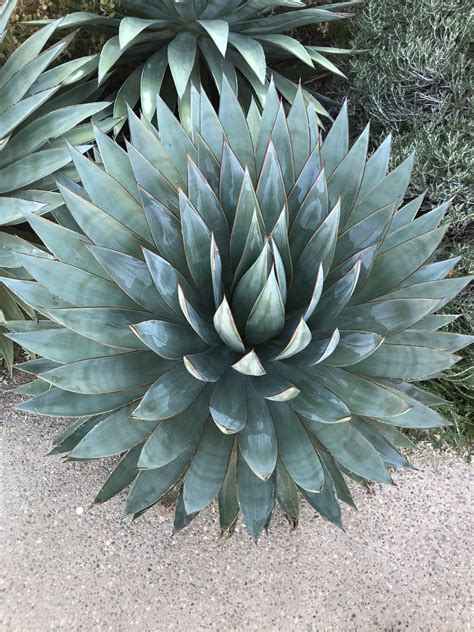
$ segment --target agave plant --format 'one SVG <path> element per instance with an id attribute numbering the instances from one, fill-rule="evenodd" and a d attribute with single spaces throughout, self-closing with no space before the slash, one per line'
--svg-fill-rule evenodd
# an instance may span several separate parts
<path id="1" fill-rule="evenodd" d="M 104 118 L 109 104 L 93 98 L 98 89 L 97 79 L 88 79 L 97 71 L 98 56 L 88 56 L 57 64 L 58 59 L 73 38 L 73 34 L 44 49 L 60 24 L 58 19 L 31 36 L 16 50 L 0 70 L 0 225 L 14 225 L 24 222 L 23 209 L 39 213 L 54 212 L 63 202 L 56 190 L 55 174 L 72 162 L 65 141 L 77 144 L 84 150 L 95 135 L 89 120 L 92 116 L 101 118 L 100 124 L 104 130 L 110 130 L 117 121 Z M 4 250 L 5 234 L 0 234 L 0 265 L 3 274 L 28 278 L 14 255 Z M 4 287 L 0 287 L 0 302 L 4 318 L 19 318 L 32 311 L 23 304 L 19 307 Z M 7 0 L 0 10 L 0 31 L 4 32 L 17 0 Z M 13 358 L 13 344 L 0 335 L 0 353 L 10 366 Z"/>
<path id="2" fill-rule="evenodd" d="M 410 466 L 399 449 L 411 444 L 397 428 L 429 428 L 448 424 L 431 406 L 444 402 L 411 383 L 437 375 L 459 359 L 452 353 L 470 342 L 466 336 L 437 331 L 454 318 L 436 314 L 469 280 L 450 276 L 456 260 L 431 262 L 447 226 L 438 227 L 447 209 L 447 203 L 415 220 L 420 198 L 401 205 L 410 176 L 412 156 L 387 175 L 390 146 L 389 138 L 367 160 L 368 128 L 349 149 L 347 112 L 345 106 L 321 144 L 315 112 L 299 91 L 287 116 L 272 85 L 262 115 L 253 107 L 246 117 L 225 77 L 218 114 L 203 90 L 191 94 L 193 130 L 189 135 L 161 99 L 157 100 L 158 129 L 129 112 L 131 139 L 126 151 L 98 130 L 96 139 L 101 161 L 96 163 L 71 147 L 71 154 L 83 186 L 61 177 L 59 190 L 78 227 L 74 230 L 30 214 L 29 220 L 49 251 L 15 254 L 35 281 L 3 280 L 10 290 L 47 318 L 36 323 L 9 322 L 10 338 L 41 357 L 19 366 L 37 378 L 18 392 L 34 396 L 17 408 L 50 416 L 72 416 L 78 419 L 55 442 L 53 453 L 69 453 L 70 460 L 88 460 L 123 455 L 96 498 L 100 504 L 130 486 L 125 513 L 136 517 L 159 501 L 171 488 L 177 491 L 175 531 L 181 529 L 218 495 L 221 533 L 232 533 L 240 511 L 254 539 L 270 521 L 276 500 L 293 525 L 297 523 L 299 493 L 329 521 L 341 525 L 339 500 L 354 505 L 345 477 L 390 483 L 390 468 Z"/>
<path id="3" fill-rule="evenodd" d="M 220 91 L 223 76 L 240 95 L 254 94 L 263 104 L 268 86 L 269 76 L 267 61 L 273 63 L 289 59 L 301 63 L 310 69 L 320 67 L 340 75 L 341 71 L 326 57 L 327 53 L 346 54 L 347 50 L 304 45 L 286 33 L 297 27 L 347 18 L 351 15 L 339 11 L 357 5 L 361 0 L 354 0 L 309 8 L 300 0 L 199 0 L 195 1 L 173 0 L 120 1 L 117 5 L 117 13 L 111 18 L 84 12 L 73 13 L 65 17 L 61 26 L 84 27 L 102 29 L 112 36 L 102 48 L 99 65 L 99 80 L 102 84 L 121 63 L 126 69 L 117 98 L 117 115 L 122 115 L 124 98 L 133 106 L 140 98 L 144 114 L 150 121 L 156 110 L 155 94 L 165 87 L 166 100 L 172 99 L 172 85 L 182 106 L 181 118 L 186 119 L 190 83 L 210 79 Z M 296 86 L 282 74 L 273 69 L 272 73 L 278 89 L 291 102 L 296 92 Z M 328 115 L 323 106 L 309 93 L 305 93 L 321 114 Z M 169 67 L 171 83 L 166 81 L 166 72 Z M 273 11 L 278 8 L 286 10 L 275 15 Z"/>

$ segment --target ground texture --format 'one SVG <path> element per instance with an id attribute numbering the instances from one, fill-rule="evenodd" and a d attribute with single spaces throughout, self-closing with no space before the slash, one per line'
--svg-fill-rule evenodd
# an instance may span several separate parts
<path id="1" fill-rule="evenodd" d="M 359 511 L 344 510 L 345 533 L 330 525 L 303 505 L 300 527 L 291 533 L 282 517 L 277 514 L 268 533 L 255 546 L 241 525 L 231 541 L 218 541 L 217 514 L 214 506 L 204 512 L 180 535 L 170 538 L 172 519 L 166 509 L 153 509 L 133 524 L 120 518 L 124 499 L 119 498 L 102 507 L 88 509 L 109 470 L 104 464 L 66 464 L 56 457 L 44 457 L 52 439 L 66 426 L 66 421 L 16 413 L 12 405 L 19 399 L 5 391 L 0 416 L 4 427 L 2 435 L 1 599 L 0 628 L 6 632 L 21 632 L 54 630 L 87 631 L 229 630 L 380 631 L 458 632 L 473 629 L 470 553 L 473 549 L 472 514 L 469 492 L 472 467 L 455 455 L 437 452 L 425 445 L 412 460 L 418 469 L 395 475 L 396 486 L 375 488 L 373 493 L 355 490 Z"/>

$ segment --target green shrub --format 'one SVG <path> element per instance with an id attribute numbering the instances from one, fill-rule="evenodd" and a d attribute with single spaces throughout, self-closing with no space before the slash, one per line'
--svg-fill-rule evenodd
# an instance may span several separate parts
<path id="1" fill-rule="evenodd" d="M 122 454 L 123 458 L 103 486 L 96 501 L 103 502 L 131 485 L 125 514 L 140 515 L 173 488 L 179 493 L 175 517 L 175 531 L 186 525 L 217 495 L 222 533 L 232 533 L 240 510 L 254 540 L 260 536 L 277 502 L 294 526 L 298 520 L 298 493 L 329 521 L 341 525 L 339 500 L 354 505 L 344 477 L 390 483 L 390 469 L 410 466 L 399 449 L 413 445 L 397 428 L 433 428 L 447 424 L 432 408 L 445 401 L 411 384 L 438 374 L 458 361 L 454 352 L 469 343 L 469 337 L 438 331 L 453 318 L 434 314 L 463 288 L 469 279 L 451 277 L 456 260 L 430 262 L 448 226 L 440 225 L 448 207 L 446 203 L 413 221 L 422 199 L 402 205 L 412 166 L 412 156 L 387 175 L 390 147 L 387 141 L 367 160 L 368 127 L 350 148 L 347 112 L 345 106 L 321 144 L 316 114 L 300 89 L 288 115 L 271 84 L 262 116 L 254 106 L 246 116 L 224 77 L 218 114 L 203 91 L 191 93 L 191 131 L 184 130 L 160 97 L 157 102 L 158 129 L 129 112 L 131 138 L 126 151 L 98 130 L 96 162 L 70 149 L 82 186 L 61 175 L 58 188 L 67 207 L 57 218 L 60 224 L 32 215 L 27 217 L 48 249 L 38 254 L 28 242 L 10 244 L 15 256 L 34 281 L 4 279 L 9 290 L 46 317 L 37 323 L 7 323 L 12 339 L 40 357 L 21 366 L 38 378 L 18 391 L 33 396 L 18 408 L 53 416 L 74 416 L 78 420 L 56 440 L 53 453 L 69 453 L 69 459 L 90 460 Z"/>
<path id="2" fill-rule="evenodd" d="M 463 0 L 406 0 L 402 10 L 398 0 L 368 0 L 352 23 L 353 49 L 368 51 L 350 56 L 344 69 L 349 77 L 349 95 L 352 111 L 361 128 L 369 117 L 373 136 L 377 142 L 388 133 L 394 133 L 392 160 L 397 163 L 415 148 L 417 159 L 408 193 L 414 197 L 428 189 L 421 213 L 443 199 L 453 199 L 450 211 L 451 227 L 443 243 L 445 255 L 463 255 L 461 266 L 468 273 L 474 270 L 472 194 L 472 175 L 474 168 L 472 137 L 472 82 L 470 46 L 474 24 L 473 13 Z M 443 394 L 450 391 L 457 395 L 446 413 L 458 430 L 449 432 L 450 438 L 463 446 L 472 439 L 473 427 L 471 420 L 474 414 L 472 398 L 474 354 L 467 350 L 463 363 L 448 374 L 445 382 L 433 385 Z M 467 288 L 456 300 L 451 308 L 461 315 L 451 327 L 453 331 L 472 333 L 472 289 Z M 341 85 L 339 89 L 345 93 L 347 86 Z M 347 39 L 337 43 L 347 46 Z"/>

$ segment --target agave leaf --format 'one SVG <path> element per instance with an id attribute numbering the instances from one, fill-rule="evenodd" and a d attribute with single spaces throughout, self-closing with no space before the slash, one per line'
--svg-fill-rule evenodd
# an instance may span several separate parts
<path id="1" fill-rule="evenodd" d="M 419 218 L 411 222 L 395 231 L 390 233 L 381 245 L 379 251 L 379 255 L 406 241 L 413 239 L 423 234 L 435 229 L 443 218 L 449 206 L 449 202 L 447 202 L 427 213 L 424 214 Z"/>
<path id="2" fill-rule="evenodd" d="M 320 363 L 325 365 L 339 367 L 346 367 L 359 362 L 374 353 L 382 343 L 385 340 L 380 336 L 371 332 L 343 331 L 340 334 L 340 338 L 337 346 L 330 356 L 322 360 Z"/>
<path id="3" fill-rule="evenodd" d="M 314 435 L 312 438 L 313 443 L 321 460 L 324 465 L 326 476 L 329 476 L 331 480 L 338 498 L 356 510 L 356 506 L 344 477 L 335 460 L 324 448 Z"/>
<path id="4" fill-rule="evenodd" d="M 273 478 L 263 480 L 254 474 L 247 464 L 241 453 L 239 453 L 237 467 L 237 484 L 239 505 L 247 527 L 254 540 L 257 541 L 262 531 L 273 508 L 275 499 L 275 491 Z"/>
<path id="5" fill-rule="evenodd" d="M 238 373 L 228 369 L 217 382 L 212 395 L 210 405 L 210 412 L 214 421 L 221 431 L 226 434 L 240 432 L 247 422 L 247 403 L 246 399 L 243 395 L 246 391 L 246 378 Z"/>
<path id="6" fill-rule="evenodd" d="M 274 268 L 273 267 L 267 280 L 251 311 L 247 321 L 246 330 L 246 340 L 254 344 L 262 343 L 278 334 L 283 327 L 285 320 L 285 309 Z"/>
<path id="7" fill-rule="evenodd" d="M 357 429 L 351 421 L 343 425 L 313 424 L 310 429 L 337 461 L 356 474 L 368 480 L 372 480 L 384 483 L 390 483 L 391 479 L 384 466 L 382 458 L 371 444 Z"/>
<path id="8" fill-rule="evenodd" d="M 295 169 L 295 173 L 298 177 L 300 175 L 306 162 L 310 152 L 309 141 L 309 129 L 302 89 L 299 88 L 289 112 L 287 121 L 289 131 Z"/>
<path id="9" fill-rule="evenodd" d="M 293 529 L 298 525 L 299 513 L 299 503 L 297 491 L 295 484 L 286 471 L 281 461 L 277 461 L 276 470 L 276 499 L 283 513 Z"/>
<path id="10" fill-rule="evenodd" d="M 81 178 L 83 184 L 93 203 L 125 226 L 133 226 L 134 231 L 146 241 L 151 242 L 151 236 L 142 207 L 119 182 L 73 148 L 70 148 L 72 158 Z"/>
<path id="11" fill-rule="evenodd" d="M 150 122 L 156 110 L 156 96 L 160 91 L 168 64 L 167 51 L 163 48 L 150 57 L 145 64 L 141 77 L 140 92 L 140 101 L 142 106 L 143 114 L 148 121 Z"/>
<path id="12" fill-rule="evenodd" d="M 268 479 L 273 472 L 276 464 L 277 449 L 275 429 L 267 404 L 262 396 L 256 392 L 250 382 L 247 387 L 247 422 L 238 434 L 238 444 L 240 453 L 256 476 L 264 480 Z"/>
<path id="13" fill-rule="evenodd" d="M 323 292 L 314 314 L 309 321 L 309 326 L 313 329 L 320 330 L 331 324 L 343 310 L 349 301 L 356 287 L 360 273 L 361 264 L 358 260 L 353 267 L 338 281 L 327 290 Z"/>
<path id="14" fill-rule="evenodd" d="M 415 449 L 416 445 L 408 438 L 408 436 L 394 427 L 374 420 L 365 418 L 364 422 L 377 430 L 379 434 L 383 435 L 390 443 L 399 448 Z"/>
<path id="15" fill-rule="evenodd" d="M 202 435 L 186 476 L 183 489 L 183 497 L 187 513 L 195 513 L 205 507 L 218 493 L 223 484 L 227 469 L 233 444 L 233 438 L 229 436 L 223 436 L 215 424 L 210 421 L 206 424 Z"/>
<path id="16" fill-rule="evenodd" d="M 176 36 L 168 46 L 168 62 L 172 74 L 179 98 L 182 98 L 193 68 L 197 52 L 196 39 L 196 35 L 185 32 L 180 32 Z"/>
<path id="17" fill-rule="evenodd" d="M 399 453 L 396 449 L 374 426 L 367 423 L 363 420 L 355 416 L 354 416 L 351 422 L 354 426 L 371 444 L 380 454 L 385 464 L 393 467 L 406 469 L 411 467 L 409 463 L 402 454 Z"/>
<path id="18" fill-rule="evenodd" d="M 94 129 L 95 137 L 102 162 L 107 173 L 119 182 L 121 182 L 126 190 L 139 202 L 140 196 L 132 168 L 126 151 L 117 145 L 110 137 L 95 126 Z"/>
<path id="19" fill-rule="evenodd" d="M 72 183 L 61 178 L 58 182 L 58 186 L 69 211 L 84 232 L 96 245 L 117 250 L 136 257 L 141 256 L 141 249 L 135 233 L 110 215 L 89 202 L 84 198 L 79 189 L 73 188 Z"/>
<path id="20" fill-rule="evenodd" d="M 400 286 L 405 287 L 430 281 L 441 280 L 450 275 L 456 265 L 460 261 L 460 257 L 455 257 L 450 259 L 429 264 L 423 266 L 404 280 Z"/>
<path id="21" fill-rule="evenodd" d="M 230 146 L 242 166 L 247 167 L 253 180 L 255 176 L 255 164 L 252 140 L 246 124 L 245 118 L 236 96 L 225 76 L 222 82 L 222 88 L 219 109 L 219 118 Z"/>
<path id="22" fill-rule="evenodd" d="M 31 121 L 14 134 L 0 154 L 0 168 L 19 159 L 24 157 L 41 148 L 50 140 L 59 138 L 86 119 L 104 110 L 108 103 L 88 103 L 60 108 Z"/>
<path id="23" fill-rule="evenodd" d="M 414 158 L 414 154 L 411 154 L 408 158 L 381 180 L 362 198 L 355 204 L 345 224 L 345 228 L 349 228 L 371 214 L 376 210 L 383 207 L 395 200 L 401 200 L 404 198 L 413 166 Z"/>
<path id="24" fill-rule="evenodd" d="M 196 294 L 182 274 L 163 258 L 150 251 L 146 250 L 144 252 L 146 262 L 151 275 L 157 289 L 164 300 L 173 311 L 182 319 L 182 312 L 179 300 L 178 286 L 184 289 L 187 295 L 191 297 L 196 302 L 198 302 Z"/>
<path id="25" fill-rule="evenodd" d="M 302 317 L 301 319 L 293 332 L 288 342 L 284 348 L 274 359 L 277 360 L 281 360 L 286 359 L 298 354 L 309 345 L 312 339 L 311 331 Z"/>
<path id="26" fill-rule="evenodd" d="M 119 41 L 121 49 L 125 49 L 130 42 L 146 29 L 152 29 L 155 27 L 166 26 L 168 22 L 163 22 L 158 20 L 154 20 L 132 17 L 126 17 L 121 20 L 119 30 Z"/>
<path id="27" fill-rule="evenodd" d="M 142 306 L 146 310 L 152 313 L 173 319 L 174 313 L 157 291 L 147 266 L 143 261 L 122 253 L 112 250 L 89 245 L 89 249 L 102 267 L 121 289 L 126 294 L 137 304 Z"/>
<path id="28" fill-rule="evenodd" d="M 285 404 L 270 403 L 269 406 L 276 432 L 280 457 L 288 473 L 297 485 L 308 491 L 318 492 L 322 488 L 324 481 L 324 473 L 321 464 L 304 427 L 294 412 Z"/>
<path id="29" fill-rule="evenodd" d="M 96 459 L 123 453 L 141 443 L 153 430 L 157 422 L 153 421 L 146 421 L 138 423 L 130 419 L 130 415 L 133 405 L 121 409 L 99 423 L 80 441 L 70 453 L 70 458 L 85 460 Z"/>
<path id="30" fill-rule="evenodd" d="M 207 226 L 213 233 L 223 259 L 227 262 L 229 250 L 229 241 L 230 237 L 229 228 L 224 212 L 213 190 L 195 164 L 189 159 L 188 166 L 188 198 L 200 215 Z"/>
<path id="31" fill-rule="evenodd" d="M 66 166 L 71 160 L 68 150 L 62 146 L 61 148 L 45 149 L 31 154 L 7 166 L 0 170 L 0 193 L 2 194 L 29 186 L 54 173 Z M 0 126 L 3 124 L 0 118 Z M 84 147 L 83 151 L 89 147 Z"/>
<path id="32" fill-rule="evenodd" d="M 314 509 L 320 513 L 325 518 L 342 529 L 342 521 L 340 507 L 337 498 L 333 482 L 329 475 L 325 475 L 325 480 L 324 485 L 321 491 L 317 493 L 309 492 L 301 488 L 301 491 L 304 497 Z"/>
<path id="33" fill-rule="evenodd" d="M 225 296 L 224 297 L 222 303 L 216 312 L 213 320 L 215 329 L 222 340 L 234 351 L 244 352 L 245 348 L 236 325 L 234 318 Z"/>
<path id="34" fill-rule="evenodd" d="M 459 357 L 446 352 L 421 346 L 397 344 L 383 344 L 370 356 L 353 366 L 352 370 L 358 374 L 370 376 L 379 376 L 398 379 L 424 379 L 444 371 L 458 361 Z"/>
<path id="35" fill-rule="evenodd" d="M 212 289 L 212 281 L 209 255 L 211 243 L 211 233 L 205 222 L 186 196 L 180 191 L 180 200 L 181 220 L 184 246 L 186 257 L 191 274 L 199 291 L 203 294 L 206 299 L 210 298 L 209 293 Z"/>
<path id="36" fill-rule="evenodd" d="M 233 534 L 237 521 L 239 513 L 239 506 L 237 494 L 237 482 L 236 478 L 237 454 L 234 443 L 224 481 L 219 493 L 219 518 L 220 522 L 221 536 L 229 536 Z"/>
<path id="37" fill-rule="evenodd" d="M 403 398 L 392 393 L 379 383 L 339 368 L 313 366 L 304 370 L 309 374 L 319 383 L 327 387 L 333 393 L 350 404 L 351 412 L 359 415 L 382 418 L 404 416 L 411 406 L 405 402 Z"/>
<path id="38" fill-rule="evenodd" d="M 165 361 L 159 361 L 153 353 L 140 351 L 99 358 L 87 359 L 60 366 L 52 370 L 42 373 L 42 378 L 54 385 L 69 391 L 85 394 L 100 394 L 119 391 L 148 385 L 174 365 Z"/>
<path id="39" fill-rule="evenodd" d="M 3 283 L 13 296 L 32 308 L 42 313 L 45 313 L 45 305 L 49 308 L 61 308 L 70 307 L 69 303 L 59 298 L 44 288 L 38 282 L 26 281 L 5 277 L 0 277 L 0 281 Z M 21 312 L 17 312 L 16 318 L 22 318 Z M 5 305 L 2 305 L 2 309 L 6 309 Z"/>
<path id="40" fill-rule="evenodd" d="M 335 169 L 347 154 L 349 145 L 348 119 L 347 102 L 345 101 L 339 113 L 327 135 L 321 148 L 321 161 L 329 177 L 333 173 Z"/>
<path id="41" fill-rule="evenodd" d="M 52 305 L 51 300 L 47 298 L 48 309 L 48 316 L 65 327 L 85 337 L 105 345 L 132 350 L 146 350 L 145 346 L 132 331 L 128 326 L 142 321 L 154 315 L 143 311 L 117 308 L 77 308 Z M 49 308 L 54 307 L 54 312 Z M 39 284 L 31 284 L 36 286 Z"/>
<path id="42" fill-rule="evenodd" d="M 392 233 L 397 231 L 407 224 L 413 221 L 421 206 L 425 197 L 425 193 L 423 193 L 397 210 L 392 221 L 389 232 Z"/>
<path id="43" fill-rule="evenodd" d="M 252 222 L 255 214 L 259 224 L 263 229 L 263 220 L 254 188 L 248 171 L 245 171 L 235 206 L 235 216 L 232 229 L 230 244 L 231 260 L 235 268 L 242 257 L 248 237 L 255 231 L 252 227 Z M 233 203 L 229 199 L 229 206 Z M 239 178 L 240 180 L 240 174 L 238 170 Z"/>
<path id="44" fill-rule="evenodd" d="M 187 370 L 197 379 L 207 382 L 216 382 L 223 374 L 230 364 L 234 360 L 236 355 L 227 348 L 223 347 L 217 348 L 213 347 L 201 353 L 189 355 L 183 357 L 184 364 Z"/>
<path id="45" fill-rule="evenodd" d="M 435 298 L 393 298 L 386 300 L 386 295 L 383 300 L 347 306 L 337 318 L 335 324 L 342 329 L 366 330 L 383 335 L 394 334 L 410 327 L 437 307 L 437 302 Z"/>
<path id="46" fill-rule="evenodd" d="M 316 422 L 327 424 L 347 422 L 351 416 L 351 412 L 341 399 L 334 394 L 301 370 L 284 368 L 284 370 L 282 365 L 278 367 L 284 375 L 292 376 L 300 391 L 299 395 L 290 401 L 290 406 L 298 413 L 307 419 Z"/>
<path id="47" fill-rule="evenodd" d="M 198 353 L 207 349 L 207 346 L 198 335 L 193 332 L 188 326 L 156 320 L 151 320 L 132 326 L 133 330 L 144 343 L 157 354 L 164 358 L 172 360 L 180 360 L 184 355 L 192 353 Z"/>
<path id="48" fill-rule="evenodd" d="M 271 140 L 265 155 L 256 191 L 263 219 L 268 233 L 272 230 L 279 217 L 282 208 L 286 206 L 287 201 L 285 187 L 280 163 L 273 143 Z"/>
<path id="49" fill-rule="evenodd" d="M 130 153 L 131 149 L 137 150 L 135 151 L 147 160 L 154 169 L 153 174 L 157 171 L 159 175 L 167 181 L 170 186 L 170 190 L 174 190 L 174 196 L 177 201 L 177 195 L 176 191 L 179 187 L 184 188 L 185 184 L 185 176 L 181 176 L 176 165 L 160 140 L 157 132 L 155 128 L 146 124 L 146 119 L 141 121 L 132 110 L 128 110 L 128 115 L 132 144 L 128 146 L 129 159 L 132 160 Z M 139 171 L 134 173 L 139 184 Z M 168 111 L 164 110 L 166 116 L 168 116 Z M 139 165 L 147 164 L 142 161 Z"/>
<path id="50" fill-rule="evenodd" d="M 90 417 L 85 419 L 83 417 L 72 424 L 56 439 L 53 449 L 49 452 L 47 456 L 51 456 L 57 454 L 63 454 L 73 450 L 78 443 L 104 418 L 110 416 L 108 414 Z"/>
<path id="51" fill-rule="evenodd" d="M 225 56 L 229 38 L 229 25 L 227 21 L 218 19 L 212 20 L 197 20 L 197 22 L 210 36 L 216 46 L 224 57 Z"/>
<path id="52" fill-rule="evenodd" d="M 292 255 L 295 260 L 297 260 L 306 246 L 322 223 L 327 218 L 329 211 L 328 192 L 326 178 L 324 169 L 322 169 L 319 175 L 299 205 L 299 210 L 293 222 L 289 236 Z"/>
<path id="53" fill-rule="evenodd" d="M 140 188 L 142 202 L 153 239 L 160 255 L 168 261 L 182 274 L 190 281 L 190 275 L 186 260 L 181 229 L 181 223 L 176 215 L 145 190 Z"/>
<path id="54" fill-rule="evenodd" d="M 280 103 L 278 113 L 271 134 L 271 140 L 274 146 L 279 161 L 282 174 L 285 184 L 286 190 L 290 190 L 295 181 L 295 167 L 293 159 L 293 154 L 288 123 L 283 103 Z"/>
<path id="55" fill-rule="evenodd" d="M 271 253 L 269 244 L 266 242 L 256 260 L 237 283 L 232 300 L 232 306 L 235 317 L 238 324 L 243 326 L 247 320 L 252 309 L 255 303 L 265 287 L 271 271 Z"/>
<path id="56" fill-rule="evenodd" d="M 436 281 L 424 282 L 414 285 L 393 290 L 385 295 L 385 298 L 389 300 L 396 299 L 412 300 L 413 298 L 424 299 L 437 300 L 436 307 L 433 307 L 431 311 L 436 309 L 440 309 L 449 302 L 473 280 L 473 276 L 463 277 L 445 279 Z"/>
<path id="57" fill-rule="evenodd" d="M 173 536 L 180 532 L 183 529 L 190 524 L 193 519 L 197 516 L 199 512 L 188 514 L 187 515 L 186 511 L 183 498 L 183 491 L 181 491 L 176 502 L 176 504 L 173 525 Z"/>
<path id="58" fill-rule="evenodd" d="M 160 139 L 164 149 L 172 159 L 183 181 L 186 181 L 187 171 L 188 155 L 196 163 L 197 157 L 197 152 L 195 147 L 191 140 L 183 128 L 178 122 L 171 111 L 160 97 L 157 98 L 157 115 L 160 122 Z"/>
<path id="59" fill-rule="evenodd" d="M 443 226 L 401 244 L 376 257 L 371 273 L 370 278 L 357 297 L 357 303 L 365 300 L 379 296 L 385 291 L 392 289 L 420 267 L 433 253 L 446 232 L 447 226 Z M 391 268 L 390 280 L 387 272 L 387 265 Z"/>
<path id="60" fill-rule="evenodd" d="M 17 257 L 23 267 L 36 279 L 50 291 L 65 300 L 77 305 L 81 304 L 87 307 L 96 307 L 107 305 L 114 307 L 134 308 L 137 304 L 126 295 L 112 282 L 70 265 L 42 257 L 38 257 L 18 253 Z M 68 283 L 64 283 L 64 278 L 68 278 Z"/>
<path id="61" fill-rule="evenodd" d="M 168 491 L 169 491 L 182 475 L 190 461 L 192 454 L 189 448 L 167 465 L 157 469 L 141 471 L 136 478 L 128 496 L 127 503 L 124 513 L 126 515 L 130 515 L 138 513 L 148 508 L 157 502 Z"/>
<path id="62" fill-rule="evenodd" d="M 97 505 L 105 502 L 121 492 L 129 486 L 135 479 L 138 474 L 137 465 L 138 459 L 142 445 L 139 444 L 127 452 L 120 462 L 111 473 L 97 495 L 94 501 Z"/>
<path id="63" fill-rule="evenodd" d="M 181 309 L 186 319 L 193 329 L 198 335 L 201 340 L 207 345 L 220 346 L 220 340 L 212 324 L 210 323 L 201 316 L 198 311 L 185 297 L 183 289 L 178 285 L 178 296 Z"/>
<path id="64" fill-rule="evenodd" d="M 394 336 L 389 337 L 386 341 L 387 344 L 393 344 L 397 345 L 425 347 L 451 353 L 470 345 L 474 342 L 473 336 L 453 333 L 426 331 L 419 329 L 414 330 L 406 330 Z"/>
<path id="65" fill-rule="evenodd" d="M 266 76 L 266 62 L 264 50 L 260 43 L 254 39 L 237 33 L 229 33 L 229 42 L 240 54 L 255 74 L 259 81 L 263 84 Z"/>
<path id="66" fill-rule="evenodd" d="M 162 421 L 150 435 L 144 445 L 138 463 L 138 467 L 146 469 L 153 469 L 163 467 L 175 459 L 187 449 L 196 444 L 205 422 L 209 417 L 209 389 L 204 389 L 192 406 L 174 417 Z"/>
<path id="67" fill-rule="evenodd" d="M 289 359 L 288 364 L 303 367 L 310 367 L 323 362 L 333 354 L 337 348 L 340 341 L 340 334 L 338 329 L 335 329 L 333 333 L 328 337 L 324 337 L 331 332 L 323 332 L 315 333 L 311 342 L 297 355 Z"/>
<path id="68" fill-rule="evenodd" d="M 298 306 L 311 296 L 311 285 L 307 285 L 314 279 L 313 271 L 322 265 L 324 275 L 327 275 L 333 257 L 336 244 L 340 213 L 340 204 L 338 203 L 323 222 L 309 242 L 305 247 L 295 266 L 293 279 L 289 289 L 288 300 L 291 305 Z M 315 267 L 315 260 L 317 264 Z"/>
<path id="69" fill-rule="evenodd" d="M 149 389 L 139 405 L 133 413 L 133 417 L 140 419 L 166 419 L 174 416 L 182 412 L 194 402 L 205 386 L 203 382 L 197 380 L 190 375 L 183 365 L 179 364 L 165 373 L 149 388 Z"/>
<path id="70" fill-rule="evenodd" d="M 295 385 L 276 371 L 272 364 L 268 364 L 266 367 L 266 374 L 254 380 L 254 386 L 257 391 L 262 394 L 264 398 L 276 402 L 287 401 L 297 396 L 300 391 Z"/>
<path id="71" fill-rule="evenodd" d="M 45 393 L 17 405 L 18 410 L 55 417 L 83 417 L 102 413 L 112 411 L 131 402 L 138 400 L 143 394 L 145 389 L 139 389 L 99 395 L 85 395 L 76 393 L 72 393 L 55 387 L 53 387 Z"/>
<path id="72" fill-rule="evenodd" d="M 253 349 L 244 356 L 237 362 L 232 365 L 233 369 L 245 375 L 256 376 L 260 376 L 265 374 L 266 372 L 258 356 Z"/>
<path id="73" fill-rule="evenodd" d="M 412 324 L 411 329 L 419 329 L 431 331 L 435 331 L 450 324 L 455 321 L 459 315 L 441 314 L 439 315 L 430 315 L 425 317 L 413 325 Z"/>
<path id="74" fill-rule="evenodd" d="M 79 335 L 68 329 L 62 328 L 54 328 L 50 329 L 41 329 L 36 331 L 8 333 L 5 336 L 35 354 L 40 355 L 55 362 L 64 363 L 68 363 L 98 357 L 104 357 L 108 355 L 115 355 L 123 353 L 123 349 L 116 348 L 109 346 L 105 346 Z"/>
<path id="75" fill-rule="evenodd" d="M 244 170 L 227 143 L 223 143 L 222 158 L 219 185 L 219 197 L 230 227 L 235 214 L 237 213 L 238 198 L 240 194 L 244 179 Z M 203 126 L 203 116 L 201 107 L 201 129 L 204 135 Z M 209 127 L 213 129 L 216 127 L 213 120 L 209 122 Z M 216 116 L 212 106 L 210 109 Z"/>

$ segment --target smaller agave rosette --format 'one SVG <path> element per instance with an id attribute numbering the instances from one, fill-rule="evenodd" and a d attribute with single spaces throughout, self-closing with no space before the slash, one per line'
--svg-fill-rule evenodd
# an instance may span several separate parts
<path id="1" fill-rule="evenodd" d="M 339 499 L 354 505 L 345 477 L 389 483 L 391 467 L 409 467 L 400 449 L 412 444 L 397 428 L 430 428 L 448 423 L 430 407 L 443 401 L 411 383 L 440 373 L 459 359 L 452 353 L 468 343 L 468 337 L 438 331 L 454 317 L 434 314 L 468 283 L 450 275 L 456 260 L 433 263 L 433 256 L 447 226 L 440 226 L 447 203 L 414 220 L 422 199 L 402 204 L 412 167 L 412 156 L 388 174 L 389 138 L 367 160 L 368 128 L 349 148 L 347 112 L 345 106 L 322 143 L 315 114 L 300 91 L 287 115 L 272 85 L 262 115 L 254 105 L 246 118 L 230 86 L 224 83 L 218 114 L 203 91 L 191 94 L 193 130 L 188 134 L 158 97 L 158 129 L 129 112 L 131 139 L 125 150 L 97 130 L 97 162 L 70 148 L 82 185 L 62 177 L 59 186 L 65 205 L 60 224 L 29 214 L 27 218 L 48 249 L 16 254 L 34 281 L 4 280 L 9 289 L 47 318 L 36 323 L 9 324 L 12 339 L 42 357 L 21 366 L 38 377 L 20 391 L 34 396 L 18 408 L 47 415 L 75 416 L 79 420 L 57 439 L 53 453 L 69 452 L 69 458 L 83 460 L 123 455 L 96 499 L 101 503 L 131 485 L 125 512 L 137 517 L 175 487 L 178 493 L 174 530 L 181 529 L 218 495 L 222 533 L 232 533 L 240 510 L 249 531 L 256 540 L 270 520 L 276 499 L 293 525 L 298 521 L 298 493 L 328 520 L 341 524 Z"/>

